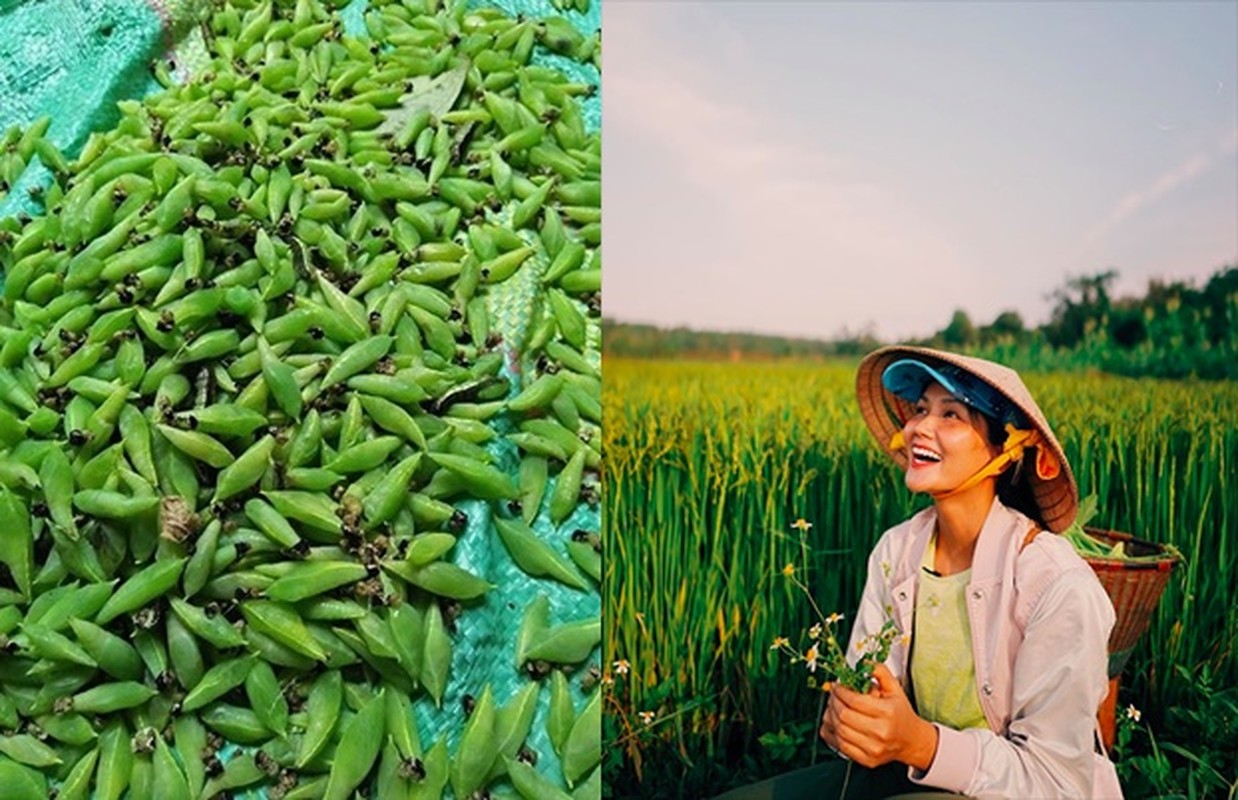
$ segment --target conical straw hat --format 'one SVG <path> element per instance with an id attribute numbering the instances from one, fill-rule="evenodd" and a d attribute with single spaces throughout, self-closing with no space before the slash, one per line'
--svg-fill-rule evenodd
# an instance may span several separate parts
<path id="1" fill-rule="evenodd" d="M 862 416 L 881 447 L 905 470 L 908 465 L 905 450 L 889 450 L 890 439 L 913 413 L 914 405 L 886 389 L 883 384 L 883 374 L 889 365 L 901 359 L 916 359 L 934 367 L 945 364 L 964 370 L 990 386 L 1021 411 L 1027 420 L 1041 435 L 1044 445 L 1039 447 L 1035 460 L 1036 468 L 1023 470 L 1023 480 L 1028 481 L 1044 522 L 1049 530 L 1059 533 L 1069 527 L 1076 517 L 1078 506 L 1078 488 L 1064 451 L 1035 401 L 1017 373 L 1009 368 L 986 360 L 921 347 L 889 346 L 873 351 L 862 360 L 857 373 L 857 396 Z"/>

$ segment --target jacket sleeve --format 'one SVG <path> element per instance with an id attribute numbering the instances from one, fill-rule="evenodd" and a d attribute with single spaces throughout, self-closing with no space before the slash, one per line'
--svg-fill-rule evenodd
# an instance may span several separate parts
<path id="1" fill-rule="evenodd" d="M 985 729 L 955 730 L 938 725 L 939 743 L 934 761 L 927 772 L 909 769 L 912 781 L 981 798 L 1000 797 L 1090 798 L 1093 794 L 1094 730 L 1097 707 L 1107 691 L 1107 642 L 1115 619 L 1111 603 L 1090 569 L 1067 570 L 1049 585 L 1031 613 L 1016 658 L 1013 675 L 1011 718 L 1006 737 Z"/>

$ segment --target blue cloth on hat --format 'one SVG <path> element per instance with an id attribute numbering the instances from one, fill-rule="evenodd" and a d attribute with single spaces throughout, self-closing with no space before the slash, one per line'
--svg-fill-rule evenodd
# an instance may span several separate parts
<path id="1" fill-rule="evenodd" d="M 953 396 L 1003 425 L 1012 421 L 1018 429 L 1026 427 L 1026 422 L 1019 410 L 994 388 L 965 370 L 946 363 L 933 366 L 916 359 L 901 359 L 890 364 L 883 373 L 882 381 L 885 388 L 897 396 L 914 403 L 920 399 L 927 384 L 931 381 L 937 382 Z"/>

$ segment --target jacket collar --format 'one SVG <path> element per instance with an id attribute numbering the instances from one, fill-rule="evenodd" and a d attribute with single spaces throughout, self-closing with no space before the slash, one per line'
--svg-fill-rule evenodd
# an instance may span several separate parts
<path id="1" fill-rule="evenodd" d="M 971 585 L 991 584 L 1000 581 L 1012 547 L 1018 547 L 1029 521 L 1019 512 L 1007 507 L 995 497 L 981 529 L 973 556 Z M 910 527 L 910 544 L 904 551 L 895 582 L 897 589 L 904 588 L 907 581 L 914 583 L 928 543 L 937 521 L 936 506 L 930 506 L 908 520 Z"/>
<path id="2" fill-rule="evenodd" d="M 972 584 L 992 584 L 1000 581 L 1011 559 L 1011 551 L 1019 548 L 1028 523 L 1027 518 L 1019 512 L 1006 506 L 995 497 L 977 542 L 972 564 L 973 575 Z"/>

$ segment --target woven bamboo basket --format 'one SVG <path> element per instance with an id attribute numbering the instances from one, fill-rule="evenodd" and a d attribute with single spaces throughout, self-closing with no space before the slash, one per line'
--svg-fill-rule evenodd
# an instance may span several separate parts
<path id="1" fill-rule="evenodd" d="M 1154 560 L 1135 562 L 1091 556 L 1084 557 L 1095 573 L 1108 594 L 1115 609 L 1116 619 L 1109 641 L 1109 678 L 1115 678 L 1120 675 L 1139 639 L 1149 626 L 1152 615 L 1174 569 L 1181 561 L 1181 557 L 1162 546 L 1118 531 L 1084 527 L 1087 534 L 1111 546 L 1120 542 L 1124 543 L 1126 552 L 1133 556 L 1162 556 Z"/>

